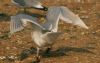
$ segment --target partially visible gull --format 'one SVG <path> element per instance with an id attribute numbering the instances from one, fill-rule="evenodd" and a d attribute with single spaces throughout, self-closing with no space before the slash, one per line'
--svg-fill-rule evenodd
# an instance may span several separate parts
<path id="1" fill-rule="evenodd" d="M 40 3 L 42 1 L 40 0 L 11 0 L 12 3 L 19 7 L 28 8 L 34 8 L 42 10 L 47 11 L 47 8 Z"/>
<path id="2" fill-rule="evenodd" d="M 10 31 L 11 34 L 15 33 L 13 32 L 21 31 L 27 24 L 27 22 L 33 23 L 32 24 L 33 27 L 32 28 L 33 30 L 31 35 L 32 37 L 32 39 L 37 46 L 37 58 L 39 58 L 39 53 L 40 49 L 44 48 L 45 47 L 50 47 L 54 44 L 55 40 L 56 39 L 58 39 L 56 38 L 62 34 L 63 33 L 58 32 L 58 25 L 59 19 L 61 19 L 67 23 L 71 23 L 75 25 L 77 25 L 86 29 L 88 29 L 88 28 L 81 19 L 67 8 L 62 6 L 57 6 L 59 7 L 53 6 L 55 7 L 50 7 L 48 10 L 48 12 L 46 16 L 46 22 L 42 25 L 41 25 L 37 23 L 38 19 L 38 18 L 30 16 L 31 15 L 22 14 L 18 14 L 14 16 L 11 16 Z"/>

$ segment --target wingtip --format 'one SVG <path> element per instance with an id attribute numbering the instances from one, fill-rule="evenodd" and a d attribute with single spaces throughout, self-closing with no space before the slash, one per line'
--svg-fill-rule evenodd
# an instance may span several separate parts
<path id="1" fill-rule="evenodd" d="M 80 26 L 85 29 L 89 29 L 89 27 L 85 25 L 86 26 Z"/>
<path id="2" fill-rule="evenodd" d="M 84 23 L 82 26 L 83 28 L 88 29 L 90 28 Z"/>
<path id="3" fill-rule="evenodd" d="M 82 23 L 84 24 L 75 24 L 79 26 L 80 26 L 80 27 L 85 29 L 89 29 L 89 28 L 86 24 Z"/>
<path id="4" fill-rule="evenodd" d="M 85 29 L 89 29 L 90 28 L 86 26 Z"/>

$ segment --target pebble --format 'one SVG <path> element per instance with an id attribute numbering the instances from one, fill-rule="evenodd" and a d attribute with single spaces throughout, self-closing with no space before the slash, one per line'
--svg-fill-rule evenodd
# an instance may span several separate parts
<path id="1" fill-rule="evenodd" d="M 10 50 L 10 47 L 6 47 L 7 50 Z"/>
<path id="2" fill-rule="evenodd" d="M 14 60 L 18 58 L 19 57 L 15 56 L 11 55 L 12 56 L 0 56 L 0 60 L 9 60 L 7 59 Z"/>
<path id="3" fill-rule="evenodd" d="M 85 35 L 85 32 L 82 32 L 81 35 Z"/>
<path id="4" fill-rule="evenodd" d="M 96 34 L 96 32 L 92 32 L 92 34 Z"/>
<path id="5" fill-rule="evenodd" d="M 1 61 L 2 60 L 6 59 L 6 57 L 4 56 L 0 56 Z"/>
<path id="6" fill-rule="evenodd" d="M 82 13 L 86 14 L 88 12 L 84 10 L 80 11 L 80 13 Z"/>
<path id="7" fill-rule="evenodd" d="M 87 19 L 90 17 L 86 15 L 83 16 L 80 16 L 80 18 Z"/>
<path id="8" fill-rule="evenodd" d="M 15 56 L 11 55 L 13 56 L 8 56 L 8 58 L 13 59 L 17 59 L 19 57 Z"/>

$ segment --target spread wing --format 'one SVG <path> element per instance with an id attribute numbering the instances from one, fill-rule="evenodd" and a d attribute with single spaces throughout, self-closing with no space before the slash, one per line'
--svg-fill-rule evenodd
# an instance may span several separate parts
<path id="1" fill-rule="evenodd" d="M 27 26 L 27 22 L 31 22 L 33 26 L 33 29 L 37 30 L 40 29 L 44 29 L 41 25 L 36 22 L 38 19 L 35 17 L 29 16 L 31 15 L 21 14 L 17 14 L 19 15 L 11 16 L 10 29 L 10 33 L 12 34 L 13 33 L 21 30 L 24 29 L 25 26 Z"/>
<path id="2" fill-rule="evenodd" d="M 67 23 L 71 23 L 75 25 L 77 25 L 84 28 L 88 29 L 88 28 L 85 24 L 80 18 L 67 8 L 62 6 L 51 6 L 53 7 L 49 7 L 48 12 L 46 16 L 46 23 L 43 25 L 45 28 L 54 32 L 57 32 L 58 28 L 58 24 L 60 18 L 61 19 Z"/>
<path id="3" fill-rule="evenodd" d="M 85 23 L 81 20 L 79 16 L 76 15 L 71 11 L 67 8 L 62 6 L 60 7 L 61 13 L 60 18 L 67 23 L 72 23 L 73 25 L 77 25 L 86 29 L 88 29 L 88 28 Z"/>

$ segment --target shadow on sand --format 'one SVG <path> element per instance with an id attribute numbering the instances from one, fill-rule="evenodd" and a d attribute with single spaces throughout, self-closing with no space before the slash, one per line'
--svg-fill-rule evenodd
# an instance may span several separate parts
<path id="1" fill-rule="evenodd" d="M 69 53 L 70 52 L 83 53 L 94 54 L 96 53 L 93 53 L 93 52 L 88 49 L 90 48 L 84 48 L 70 47 L 62 47 L 54 51 L 51 51 L 47 54 L 43 53 L 43 52 L 39 54 L 43 56 L 42 57 L 46 58 L 51 57 L 56 57 L 65 56 L 69 56 L 68 52 Z M 32 49 L 27 50 L 29 49 L 22 51 L 23 52 L 19 55 L 19 59 L 22 60 L 23 60 L 32 54 L 36 54 L 36 49 L 34 48 L 30 48 Z M 91 47 L 90 49 L 92 49 Z M 94 49 L 94 48 L 93 47 L 93 49 Z"/>
<path id="2" fill-rule="evenodd" d="M 83 53 L 96 54 L 94 53 L 87 48 L 83 48 L 71 47 L 62 47 L 54 51 L 52 51 L 48 54 L 42 54 L 43 57 L 54 57 L 65 56 L 69 56 L 68 52 L 69 53 L 70 52 Z M 91 49 L 92 49 L 92 48 L 91 47 Z M 93 49 L 94 49 L 94 48 L 93 47 Z"/>

